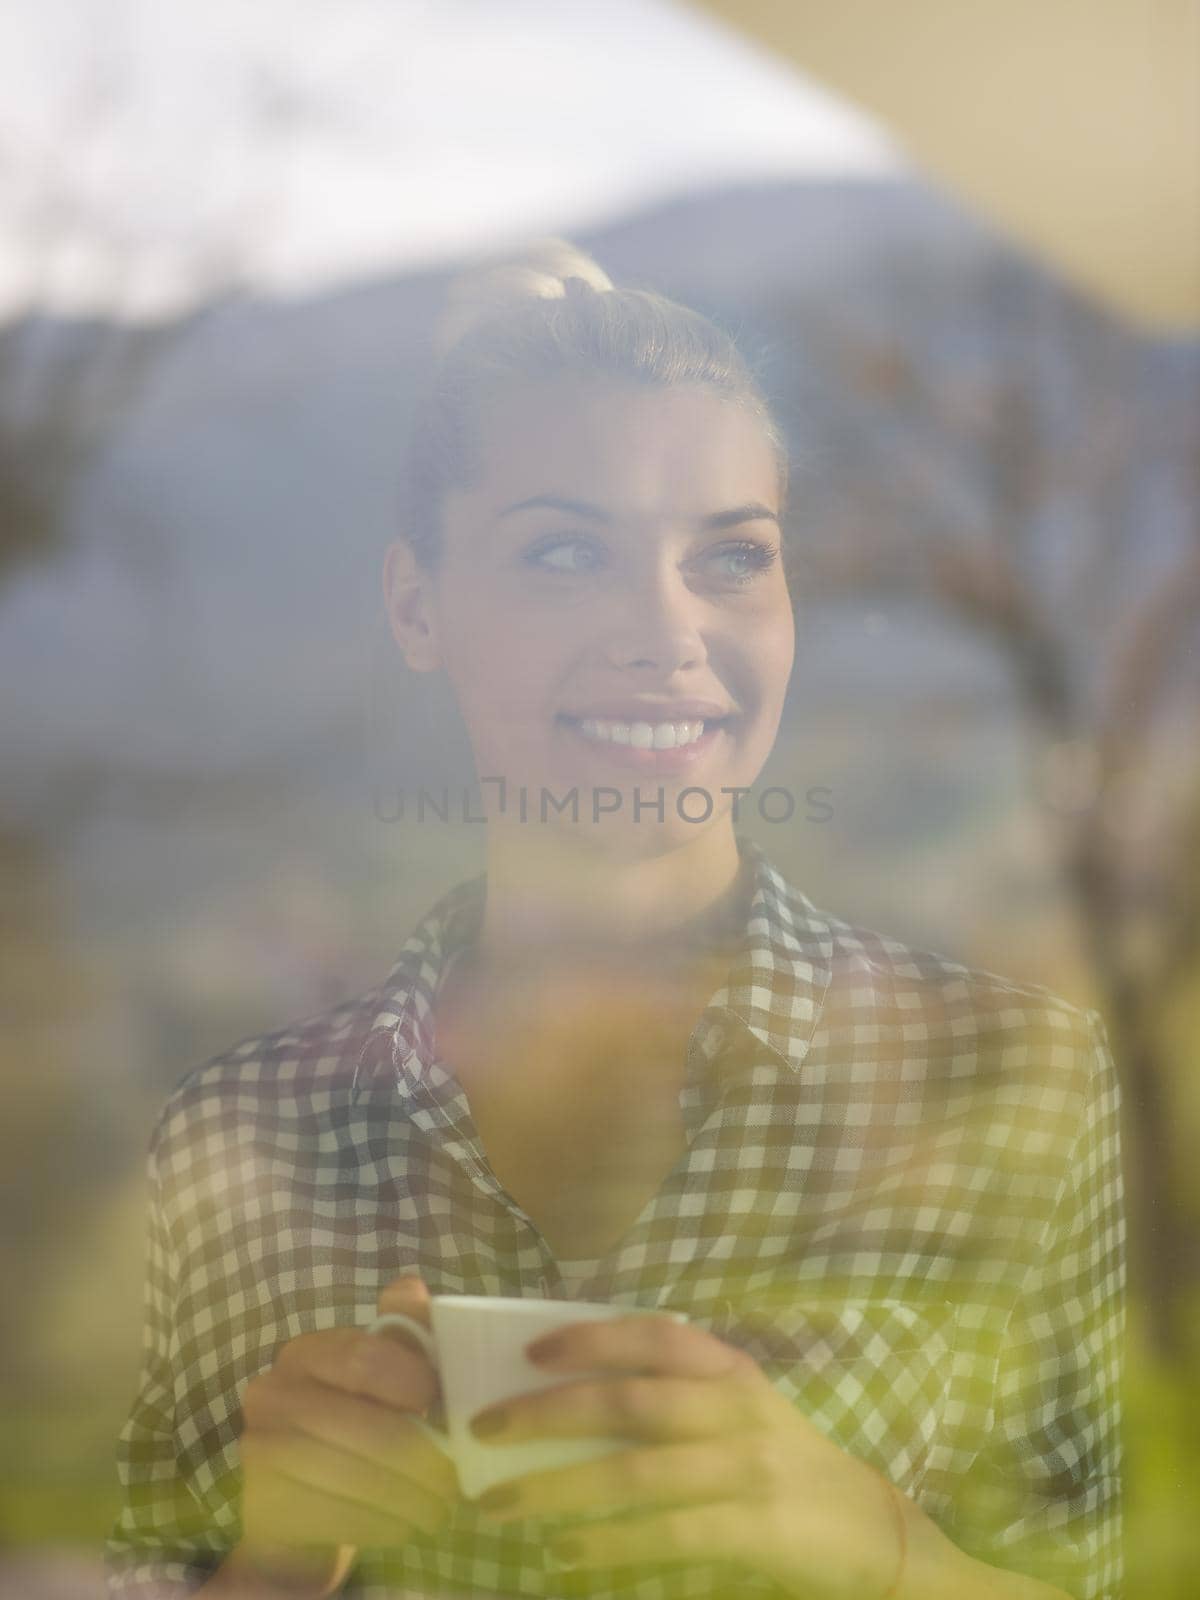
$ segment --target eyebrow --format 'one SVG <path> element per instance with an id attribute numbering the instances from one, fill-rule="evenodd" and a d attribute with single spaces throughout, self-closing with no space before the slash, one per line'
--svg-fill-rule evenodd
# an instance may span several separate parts
<path id="1" fill-rule="evenodd" d="M 603 508 L 591 503 L 553 495 L 537 495 L 508 506 L 497 514 L 496 521 L 528 509 L 541 508 L 555 510 L 603 524 L 610 524 L 613 519 Z M 723 530 L 749 521 L 768 520 L 780 525 L 779 515 L 760 502 L 748 502 L 741 505 L 704 517 L 700 525 L 707 530 Z"/>

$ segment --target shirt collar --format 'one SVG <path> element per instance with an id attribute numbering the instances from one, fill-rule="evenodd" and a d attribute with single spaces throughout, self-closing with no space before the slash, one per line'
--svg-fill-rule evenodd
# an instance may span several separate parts
<path id="1" fill-rule="evenodd" d="M 398 961 L 377 990 L 372 992 L 373 1015 L 355 1068 L 351 1092 L 354 1099 L 381 1076 L 402 1082 L 407 1062 L 431 1063 L 434 1051 L 434 1003 L 438 989 L 455 955 L 474 939 L 480 927 L 486 894 L 486 874 L 482 874 L 453 888 L 425 915 L 401 950 Z"/>
<path id="2" fill-rule="evenodd" d="M 792 1070 L 798 1070 L 809 1050 L 832 972 L 833 942 L 830 925 L 819 911 L 771 865 L 762 849 L 749 838 L 737 838 L 752 886 L 744 933 L 724 983 L 711 997 L 704 1013 L 715 1020 L 733 1018 Z M 371 1021 L 354 1070 L 351 1094 L 355 1099 L 380 1076 L 402 1086 L 407 1078 L 427 1072 L 434 1059 L 434 1002 L 441 982 L 455 957 L 479 934 L 486 893 L 486 873 L 451 889 L 424 917 L 402 949 L 398 962 L 372 996 Z"/>
<path id="3" fill-rule="evenodd" d="M 795 1071 L 808 1054 L 833 970 L 833 935 L 829 924 L 816 907 L 772 866 L 762 849 L 747 838 L 738 838 L 738 849 L 750 865 L 753 890 L 747 915 L 745 933 L 725 984 L 712 996 L 708 1008 L 736 1017 L 759 1042 Z"/>

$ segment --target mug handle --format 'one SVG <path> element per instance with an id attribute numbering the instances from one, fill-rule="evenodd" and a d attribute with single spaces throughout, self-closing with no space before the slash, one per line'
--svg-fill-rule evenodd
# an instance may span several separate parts
<path id="1" fill-rule="evenodd" d="M 439 1368 L 438 1354 L 432 1334 L 422 1323 L 407 1314 L 399 1313 L 386 1313 L 377 1316 L 368 1326 L 366 1332 L 374 1334 L 389 1326 L 401 1327 L 412 1336 L 435 1368 Z"/>
<path id="2" fill-rule="evenodd" d="M 440 1376 L 440 1365 L 436 1344 L 430 1331 L 421 1323 L 414 1318 L 402 1313 L 386 1313 L 378 1316 L 366 1327 L 368 1334 L 375 1334 L 388 1327 L 400 1327 L 413 1338 Z M 446 1430 L 437 1427 L 418 1416 L 412 1415 L 409 1420 L 424 1432 L 444 1453 L 449 1454 L 449 1436 Z"/>

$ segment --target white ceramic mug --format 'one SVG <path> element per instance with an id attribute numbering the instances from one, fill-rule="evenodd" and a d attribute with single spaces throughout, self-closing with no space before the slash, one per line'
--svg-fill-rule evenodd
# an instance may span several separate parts
<path id="1" fill-rule="evenodd" d="M 488 1405 L 585 1376 L 548 1373 L 527 1358 L 524 1346 L 543 1335 L 575 1322 L 607 1320 L 638 1313 L 638 1308 L 586 1302 L 438 1294 L 431 1298 L 432 1333 L 420 1321 L 401 1313 L 382 1314 L 368 1326 L 371 1333 L 390 1327 L 403 1328 L 427 1355 L 440 1376 L 447 1427 L 444 1431 L 414 1418 L 454 1461 L 463 1493 L 474 1499 L 492 1486 L 518 1476 L 592 1459 L 626 1447 L 628 1443 L 611 1438 L 543 1439 L 504 1444 L 475 1439 L 469 1421 Z M 680 1322 L 688 1320 L 681 1312 L 654 1312 Z"/>

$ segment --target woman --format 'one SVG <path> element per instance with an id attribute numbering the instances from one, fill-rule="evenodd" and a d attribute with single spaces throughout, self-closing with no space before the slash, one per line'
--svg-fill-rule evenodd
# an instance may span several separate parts
<path id="1" fill-rule="evenodd" d="M 1118 1383 L 1124 1276 L 1117 1085 L 1097 1015 L 828 917 L 784 881 L 734 824 L 775 740 L 793 657 L 793 612 L 780 548 L 788 462 L 764 400 L 727 337 L 704 319 L 653 294 L 615 289 L 595 264 L 553 240 L 519 262 L 467 275 L 451 294 L 436 375 L 414 437 L 409 524 L 385 563 L 387 615 L 409 668 L 447 674 L 466 724 L 487 809 L 487 871 L 430 911 L 381 987 L 308 1022 L 244 1043 L 183 1081 L 152 1143 L 152 1259 L 143 1386 L 121 1442 L 126 1503 L 109 1551 L 115 1594 L 454 1593 L 807 1596 L 830 1600 L 1114 1600 L 1120 1589 Z M 430 1290 L 611 1300 L 630 1315 L 571 1331 L 539 1354 L 560 1386 L 476 1419 L 482 1437 L 605 1432 L 628 1441 L 620 1453 L 463 1502 L 451 1467 L 411 1420 L 436 1401 L 436 1376 L 416 1350 L 362 1330 L 378 1307 L 422 1314 Z"/>

